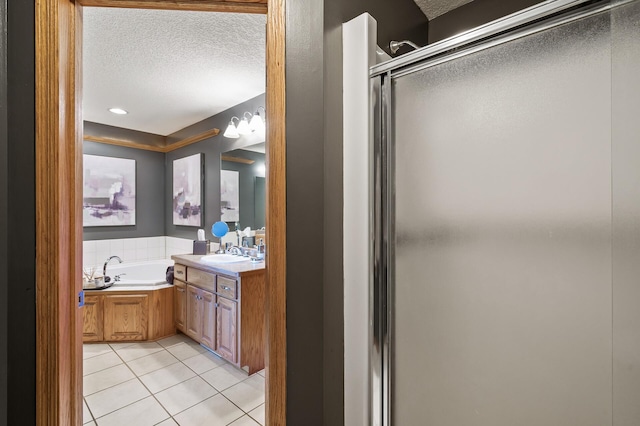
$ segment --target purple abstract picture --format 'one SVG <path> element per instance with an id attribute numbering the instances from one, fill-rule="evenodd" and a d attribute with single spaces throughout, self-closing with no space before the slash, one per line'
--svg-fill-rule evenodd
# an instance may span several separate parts
<path id="1" fill-rule="evenodd" d="M 188 157 L 181 158 L 173 161 L 173 224 L 185 226 L 202 226 L 202 181 L 203 177 L 202 170 L 202 154 L 196 154 Z"/>
<path id="2" fill-rule="evenodd" d="M 87 227 L 94 226 L 119 226 L 136 225 L 136 160 L 90 155 L 83 155 L 84 164 L 83 191 L 83 226 Z"/>

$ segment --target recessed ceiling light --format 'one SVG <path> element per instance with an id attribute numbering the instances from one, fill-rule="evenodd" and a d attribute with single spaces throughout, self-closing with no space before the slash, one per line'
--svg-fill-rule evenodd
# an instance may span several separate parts
<path id="1" fill-rule="evenodd" d="M 109 110 L 110 112 L 115 114 L 122 115 L 128 114 L 129 113 L 125 110 L 120 108 L 110 108 Z"/>

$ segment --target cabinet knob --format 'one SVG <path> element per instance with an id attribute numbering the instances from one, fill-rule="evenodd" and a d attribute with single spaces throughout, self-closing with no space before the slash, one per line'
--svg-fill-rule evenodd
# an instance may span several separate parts
<path id="1" fill-rule="evenodd" d="M 215 308 L 219 307 L 219 304 L 218 303 L 214 303 L 214 307 L 217 307 Z"/>
<path id="2" fill-rule="evenodd" d="M 222 286 L 223 289 L 227 291 L 231 290 L 231 288 L 227 286 Z"/>

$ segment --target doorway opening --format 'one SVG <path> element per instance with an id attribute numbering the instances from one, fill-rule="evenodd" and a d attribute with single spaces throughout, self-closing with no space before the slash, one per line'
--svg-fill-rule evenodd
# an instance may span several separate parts
<path id="1" fill-rule="evenodd" d="M 172 2 L 161 0 L 153 1 L 89 0 L 75 3 L 69 0 L 53 0 L 37 4 L 36 29 L 36 164 L 37 196 L 37 333 L 38 341 L 50 343 L 37 347 L 37 424 L 82 424 L 82 310 L 78 305 L 82 296 L 82 159 L 83 125 L 81 120 L 82 78 L 82 38 L 83 8 L 91 6 L 219 12 L 267 13 L 267 85 L 265 108 L 269 115 L 266 130 L 268 145 L 266 156 L 266 226 L 269 231 L 269 250 L 266 256 L 267 285 L 264 322 L 266 326 L 266 411 L 265 416 L 266 424 L 285 424 L 285 283 L 284 279 L 285 235 L 284 42 L 284 1 L 272 0 L 250 3 L 236 3 L 224 1 Z"/>

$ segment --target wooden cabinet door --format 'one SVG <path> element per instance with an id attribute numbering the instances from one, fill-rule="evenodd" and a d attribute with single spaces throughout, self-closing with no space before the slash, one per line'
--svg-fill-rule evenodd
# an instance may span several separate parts
<path id="1" fill-rule="evenodd" d="M 104 337 L 103 320 L 103 301 L 102 297 L 95 295 L 85 296 L 85 302 L 83 310 L 83 342 L 102 341 Z"/>
<path id="2" fill-rule="evenodd" d="M 202 326 L 201 343 L 212 349 L 215 347 L 215 334 L 216 330 L 215 325 L 216 318 L 215 311 L 215 297 L 213 293 L 204 290 L 200 290 L 200 296 L 202 319 Z"/>
<path id="3" fill-rule="evenodd" d="M 147 334 L 148 295 L 144 294 L 133 294 L 131 295 L 106 295 L 104 298 L 104 328 L 105 340 L 112 341 L 131 341 L 146 340 Z"/>
<path id="4" fill-rule="evenodd" d="M 202 333 L 202 319 L 200 298 L 200 290 L 197 288 L 187 284 L 186 291 L 187 304 L 186 323 L 186 334 L 195 340 L 200 341 Z"/>
<path id="5" fill-rule="evenodd" d="M 216 316 L 216 342 L 215 351 L 222 357 L 233 363 L 237 363 L 237 302 L 227 299 L 221 297 L 217 297 Z"/>
<path id="6" fill-rule="evenodd" d="M 187 301 L 186 284 L 178 280 L 174 280 L 174 290 L 175 318 L 175 322 L 176 328 L 186 334 L 187 312 Z"/>

